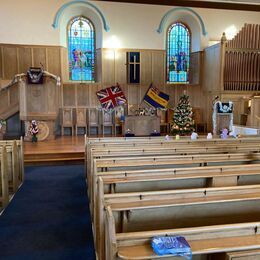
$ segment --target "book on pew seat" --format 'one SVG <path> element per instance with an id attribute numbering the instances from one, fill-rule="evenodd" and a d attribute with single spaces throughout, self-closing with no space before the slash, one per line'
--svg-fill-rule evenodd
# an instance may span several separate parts
<path id="1" fill-rule="evenodd" d="M 152 247 L 154 251 L 157 255 L 166 255 L 171 254 L 174 256 L 178 256 L 185 257 L 185 259 L 192 259 L 192 254 L 190 246 L 186 240 L 183 236 L 157 236 L 159 237 L 154 237 L 152 240 Z"/>

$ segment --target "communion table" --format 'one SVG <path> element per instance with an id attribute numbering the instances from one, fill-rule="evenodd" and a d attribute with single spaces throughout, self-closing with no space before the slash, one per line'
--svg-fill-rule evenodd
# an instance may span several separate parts
<path id="1" fill-rule="evenodd" d="M 154 116 L 126 116 L 124 126 L 124 134 L 128 129 L 136 136 L 149 136 L 156 130 L 157 133 L 160 133 L 160 117 Z"/>

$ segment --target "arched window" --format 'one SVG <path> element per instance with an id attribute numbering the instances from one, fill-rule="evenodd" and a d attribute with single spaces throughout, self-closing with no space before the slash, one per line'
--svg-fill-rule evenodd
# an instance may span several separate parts
<path id="1" fill-rule="evenodd" d="M 94 27 L 91 21 L 81 16 L 72 19 L 69 23 L 68 30 L 68 41 L 69 75 L 69 79 L 73 81 L 89 81 L 93 82 L 95 78 L 95 32 Z"/>
<path id="2" fill-rule="evenodd" d="M 176 22 L 171 25 L 168 30 L 167 35 L 167 83 L 189 83 L 189 74 L 190 52 L 190 41 L 191 41 L 189 28 L 180 22 Z"/>

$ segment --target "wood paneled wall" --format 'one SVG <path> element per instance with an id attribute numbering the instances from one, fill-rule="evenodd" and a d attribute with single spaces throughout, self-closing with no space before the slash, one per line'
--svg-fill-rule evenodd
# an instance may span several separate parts
<path id="1" fill-rule="evenodd" d="M 15 84 L 10 87 L 6 89 L 1 89 L 0 87 L 0 119 L 6 119 L 19 111 L 19 93 L 18 84 Z"/>
<path id="2" fill-rule="evenodd" d="M 63 107 L 84 107 L 89 108 L 100 107 L 99 101 L 96 96 L 96 92 L 101 89 L 108 86 L 101 84 L 84 84 L 86 83 L 79 84 L 67 83 L 63 84 L 62 91 L 62 101 Z M 159 87 L 160 90 L 170 95 L 170 107 L 174 107 L 177 103 L 181 94 L 186 90 L 186 92 L 190 97 L 191 102 L 192 106 L 197 107 L 201 107 L 202 103 L 204 103 L 200 101 L 203 99 L 203 93 L 200 86 L 170 86 L 164 85 Z M 121 88 L 126 96 L 129 105 L 140 105 L 145 94 L 149 86 L 147 85 L 136 85 L 120 84 Z"/>
<path id="3" fill-rule="evenodd" d="M 14 75 L 21 73 L 26 73 L 29 67 L 40 67 L 42 63 L 44 69 L 56 75 L 61 75 L 61 52 L 63 48 L 58 46 L 36 46 L 18 45 L 4 44 L 0 44 L 0 78 L 5 79 L 13 79 Z"/>
<path id="4" fill-rule="evenodd" d="M 166 84 L 166 53 L 162 50 L 143 50 L 121 49 L 117 50 L 107 49 L 98 49 L 96 54 L 97 68 L 96 78 L 98 82 L 94 84 L 80 83 L 73 83 L 65 80 L 62 89 L 62 107 L 77 107 L 94 108 L 100 107 L 100 104 L 96 96 L 96 92 L 101 89 L 110 86 L 114 84 L 119 83 L 128 100 L 128 105 L 141 105 L 144 96 L 151 82 L 162 91 L 170 95 L 170 107 L 174 107 L 177 103 L 180 96 L 185 90 L 190 97 L 192 105 L 203 110 L 201 99 L 203 99 L 203 94 L 200 82 L 201 78 L 202 52 L 196 52 L 191 55 L 192 59 L 191 77 L 194 84 L 184 85 Z M 140 84 L 127 84 L 127 52 L 131 51 L 140 51 L 141 67 L 141 80 Z M 67 69 L 65 69 L 65 74 L 64 79 L 68 79 Z M 66 49 L 64 49 L 64 57 L 67 57 Z"/>
<path id="5" fill-rule="evenodd" d="M 96 55 L 96 77 L 97 83 L 76 83 L 68 80 L 69 76 L 67 65 L 63 66 L 62 73 L 63 82 L 61 91 L 62 95 L 62 103 L 61 107 L 65 109 L 84 108 L 91 110 L 96 109 L 100 109 L 101 107 L 96 95 L 97 91 L 115 84 L 119 83 L 128 101 L 128 106 L 136 109 L 138 106 L 143 107 L 147 106 L 141 102 L 151 82 L 159 89 L 165 93 L 169 94 L 170 98 L 169 107 L 174 108 L 178 102 L 180 97 L 185 91 L 190 96 L 191 104 L 195 107 L 200 110 L 200 117 L 203 124 L 204 108 L 204 102 L 200 101 L 204 99 L 204 96 L 200 82 L 201 80 L 203 60 L 202 52 L 193 53 L 191 56 L 191 62 L 192 66 L 191 73 L 192 84 L 188 85 L 166 84 L 166 56 L 165 51 L 159 50 L 136 50 L 122 49 L 118 50 L 102 49 L 98 49 Z M 141 66 L 140 70 L 140 84 L 127 84 L 127 51 L 140 51 Z M 66 49 L 62 49 L 62 64 L 68 64 L 68 54 Z M 74 120 L 76 119 L 74 112 Z"/>
<path id="6" fill-rule="evenodd" d="M 98 49 L 96 53 L 96 79 L 97 83 L 75 83 L 69 81 L 68 64 L 68 56 L 67 49 L 59 46 L 33 46 L 0 44 L 0 76 L 2 79 L 9 80 L 13 78 L 15 74 L 26 72 L 30 66 L 39 66 L 43 64 L 45 70 L 62 77 L 61 96 L 61 107 L 73 107 L 96 108 L 101 107 L 95 93 L 101 89 L 112 85 L 118 82 L 122 88 L 128 100 L 128 105 L 142 105 L 142 100 L 151 82 L 162 91 L 170 95 L 170 107 L 174 107 L 185 90 L 190 97 L 192 106 L 200 108 L 204 111 L 204 102 L 200 101 L 204 99 L 204 94 L 200 83 L 202 70 L 202 52 L 191 54 L 191 74 L 192 84 L 188 85 L 175 85 L 166 83 L 166 53 L 162 50 L 143 50 L 121 49 L 117 50 L 109 49 Z M 139 51 L 141 59 L 141 80 L 140 84 L 128 84 L 127 79 L 127 51 Z M 203 116 L 206 113 L 202 111 Z"/>

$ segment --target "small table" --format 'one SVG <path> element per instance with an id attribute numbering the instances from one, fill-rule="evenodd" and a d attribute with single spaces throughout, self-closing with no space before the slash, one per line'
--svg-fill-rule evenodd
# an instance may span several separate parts
<path id="1" fill-rule="evenodd" d="M 157 133 L 160 133 L 160 117 L 154 116 L 126 116 L 125 121 L 124 127 L 124 131 L 125 133 L 128 129 L 136 136 L 149 136 L 156 130 Z"/>

